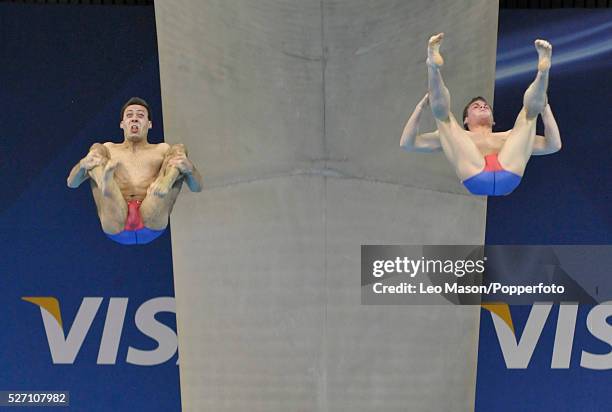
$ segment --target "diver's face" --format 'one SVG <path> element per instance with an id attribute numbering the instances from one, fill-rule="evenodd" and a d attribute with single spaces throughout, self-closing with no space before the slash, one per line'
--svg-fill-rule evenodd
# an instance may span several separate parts
<path id="1" fill-rule="evenodd" d="M 120 124 L 120 128 L 123 129 L 125 138 L 131 140 L 140 140 L 146 138 L 149 130 L 152 126 L 152 124 L 148 117 L 147 109 L 143 106 L 134 104 L 136 105 L 129 105 L 124 111 L 122 120 Z"/>
<path id="2" fill-rule="evenodd" d="M 467 115 L 465 121 L 467 125 L 487 125 L 491 127 L 493 126 L 493 118 L 492 111 L 489 105 L 485 101 L 477 100 L 471 104 L 468 108 Z"/>

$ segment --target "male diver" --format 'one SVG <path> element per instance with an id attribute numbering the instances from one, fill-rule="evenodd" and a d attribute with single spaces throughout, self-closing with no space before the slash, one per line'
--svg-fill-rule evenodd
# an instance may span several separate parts
<path id="1" fill-rule="evenodd" d="M 428 55 L 427 59 L 429 92 L 418 104 L 406 124 L 399 145 L 407 151 L 422 152 L 430 152 L 442 150 L 454 168 L 457 175 L 467 189 L 474 195 L 508 195 L 519 185 L 527 163 L 531 155 L 542 155 L 554 153 L 561 149 L 561 142 L 559 130 L 547 100 L 546 94 L 551 63 L 552 47 L 546 40 L 536 40 L 535 45 L 538 55 L 538 66 L 536 78 L 524 94 L 523 107 L 518 116 L 512 129 L 504 132 L 491 132 L 494 124 L 491 108 L 485 99 L 479 96 L 471 100 L 463 111 L 462 128 L 450 111 L 450 94 L 443 81 L 439 69 L 444 62 L 439 50 L 444 34 L 440 33 L 431 37 L 428 43 Z M 435 132 L 418 134 L 418 126 L 422 111 L 429 103 L 438 128 Z M 536 135 L 536 120 L 540 113 L 545 129 L 545 137 Z"/>
<path id="2" fill-rule="evenodd" d="M 201 192 L 201 176 L 193 164 L 187 157 L 185 147 L 180 144 L 171 146 L 166 143 L 152 144 L 147 141 L 148 132 L 152 125 L 149 105 L 142 99 L 134 97 L 126 102 L 121 111 L 120 129 L 123 129 L 124 139 L 122 143 L 96 143 L 90 148 L 89 153 L 74 166 L 67 179 L 67 186 L 74 189 L 89 178 L 102 229 L 110 239 L 123 244 L 143 244 L 148 243 L 160 236 L 166 228 L 171 211 L 184 181 L 192 192 Z"/>

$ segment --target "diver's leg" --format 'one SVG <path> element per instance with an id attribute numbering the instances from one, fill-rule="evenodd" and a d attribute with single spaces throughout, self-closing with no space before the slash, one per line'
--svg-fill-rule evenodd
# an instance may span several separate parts
<path id="1" fill-rule="evenodd" d="M 143 201 L 140 208 L 141 213 L 145 227 L 155 230 L 161 230 L 167 226 L 169 216 L 175 203 L 182 186 L 183 180 L 180 172 L 177 167 L 169 165 L 169 160 L 180 154 L 186 155 L 185 147 L 180 143 L 171 147 L 165 157 L 157 179 L 152 183 L 147 192 L 147 195 Z"/>
<path id="2" fill-rule="evenodd" d="M 450 94 L 443 80 L 439 68 L 445 63 L 439 51 L 443 36 L 443 32 L 431 37 L 428 42 L 427 58 L 429 99 L 430 106 L 435 119 L 442 121 L 448 121 L 450 110 Z"/>
<path id="3" fill-rule="evenodd" d="M 541 40 L 536 40 L 535 45 L 538 55 L 538 71 L 535 79 L 525 92 L 523 102 L 523 107 L 517 118 L 508 138 L 499 154 L 498 159 L 500 163 L 506 170 L 522 176 L 527 163 L 532 154 L 536 128 L 537 116 L 545 109 L 547 102 L 547 97 L 546 95 L 548 83 L 549 71 L 551 63 L 552 46 L 547 41 Z"/>
<path id="4" fill-rule="evenodd" d="M 443 80 L 439 69 L 444 62 L 439 50 L 443 35 L 443 33 L 430 37 L 428 45 L 428 56 L 427 60 L 429 97 L 431 109 L 437 124 L 442 148 L 448 160 L 454 167 L 459 179 L 464 180 L 480 172 L 484 167 L 484 160 L 482 155 L 467 133 L 458 123 L 450 111 L 450 94 Z"/>
<path id="5" fill-rule="evenodd" d="M 103 231 L 108 234 L 116 234 L 123 230 L 127 214 L 127 205 L 114 178 L 114 172 L 117 166 L 117 161 L 110 158 L 110 153 L 106 147 L 101 144 L 95 143 L 90 150 L 98 153 L 104 160 L 102 164 L 93 168 L 88 171 L 91 181 L 92 192 L 94 197 Z"/>
<path id="6" fill-rule="evenodd" d="M 149 188 L 148 191 L 159 197 L 163 197 L 169 193 L 174 184 L 180 177 L 181 173 L 177 167 L 169 165 L 169 161 L 173 158 L 180 155 L 187 156 L 186 147 L 182 144 L 175 144 L 169 149 L 164 158 L 159 175 Z"/>
<path id="7" fill-rule="evenodd" d="M 153 230 L 162 230 L 167 226 L 169 217 L 182 186 L 183 179 L 179 177 L 173 184 L 167 194 L 162 197 L 160 197 L 150 192 L 147 195 L 140 206 L 140 210 L 144 226 Z"/>

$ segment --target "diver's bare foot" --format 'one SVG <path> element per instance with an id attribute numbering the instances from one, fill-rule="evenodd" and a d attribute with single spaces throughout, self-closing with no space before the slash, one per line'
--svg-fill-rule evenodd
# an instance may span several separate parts
<path id="1" fill-rule="evenodd" d="M 114 159 L 109 159 L 106 163 L 104 167 L 103 172 L 102 183 L 100 188 L 103 195 L 106 196 L 111 196 L 110 183 L 114 176 L 114 172 L 118 164 L 118 161 Z"/>
<path id="2" fill-rule="evenodd" d="M 547 41 L 541 39 L 537 39 L 534 43 L 538 54 L 538 71 L 548 71 L 551 65 L 552 45 Z"/>
<path id="3" fill-rule="evenodd" d="M 440 33 L 429 38 L 428 45 L 428 53 L 427 64 L 433 67 L 440 67 L 444 65 L 444 61 L 439 51 L 442 40 L 444 36 L 444 33 Z"/>

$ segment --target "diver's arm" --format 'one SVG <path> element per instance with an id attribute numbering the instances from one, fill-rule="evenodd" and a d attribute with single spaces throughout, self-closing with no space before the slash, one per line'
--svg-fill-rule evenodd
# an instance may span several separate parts
<path id="1" fill-rule="evenodd" d="M 92 149 L 97 145 L 94 145 L 87 155 L 76 164 L 72 169 L 67 179 L 67 186 L 71 188 L 76 188 L 80 186 L 83 182 L 89 178 L 88 171 L 95 167 L 100 165 L 103 163 L 103 159 L 101 155 L 96 151 Z"/>
<path id="2" fill-rule="evenodd" d="M 407 151 L 416 152 L 428 152 L 439 151 L 441 148 L 438 131 L 422 134 L 418 134 L 419 123 L 424 108 L 428 106 L 428 94 L 426 94 L 417 105 L 407 122 L 404 128 L 400 142 L 400 147 Z"/>
<path id="3" fill-rule="evenodd" d="M 202 178 L 200 174 L 197 169 L 193 165 L 191 172 L 185 173 L 182 175 L 185 177 L 185 181 L 191 192 L 200 192 L 202 189 Z"/>
<path id="4" fill-rule="evenodd" d="M 81 184 L 89 177 L 85 168 L 81 166 L 80 160 L 72 169 L 67 179 L 67 186 L 71 188 L 77 188 Z"/>
<path id="5" fill-rule="evenodd" d="M 175 156 L 168 161 L 168 166 L 170 167 L 175 166 L 184 178 L 187 185 L 192 192 L 200 192 L 202 189 L 202 178 L 199 172 L 191 161 L 186 155 L 186 151 Z"/>
<path id="6" fill-rule="evenodd" d="M 554 153 L 560 150 L 562 146 L 559 129 L 549 104 L 547 104 L 545 108 L 541 113 L 542 120 L 544 125 L 544 132 L 545 136 L 536 136 L 532 154 L 535 155 L 545 155 Z"/>

